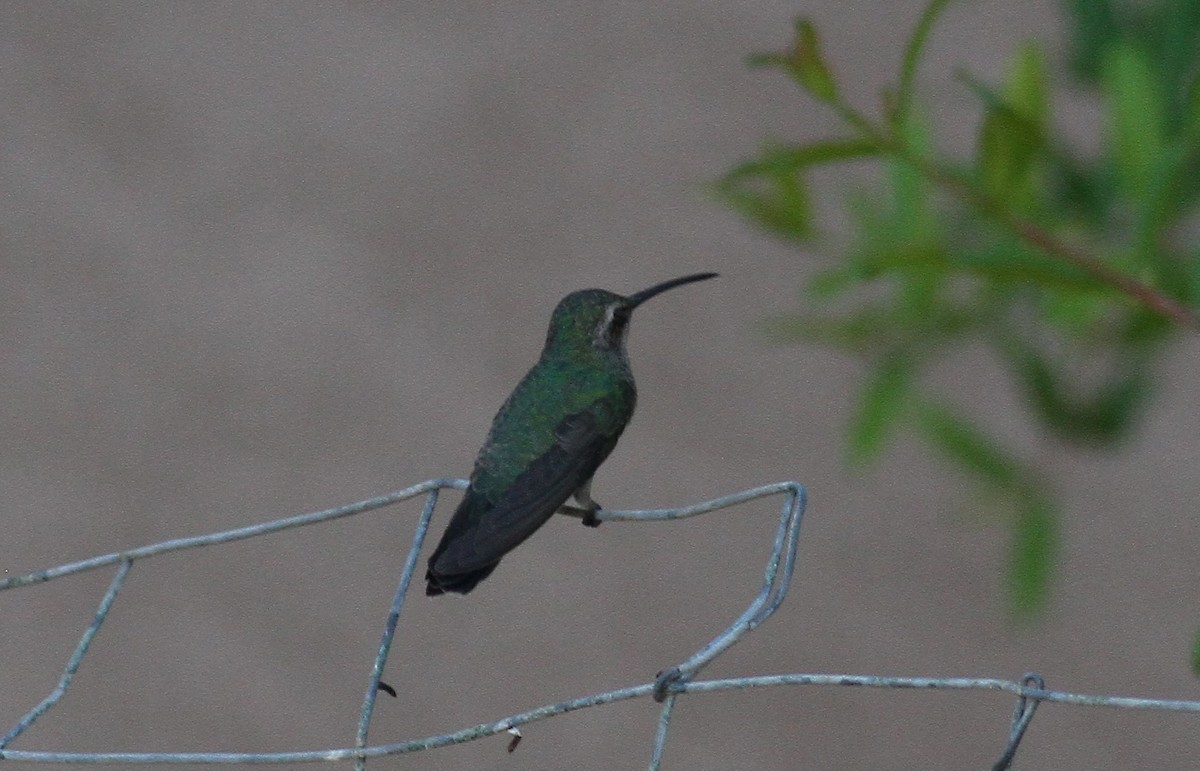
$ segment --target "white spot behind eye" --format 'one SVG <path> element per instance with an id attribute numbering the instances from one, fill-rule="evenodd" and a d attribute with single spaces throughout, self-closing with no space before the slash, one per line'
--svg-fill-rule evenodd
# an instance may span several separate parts
<path id="1" fill-rule="evenodd" d="M 598 325 L 594 333 L 595 341 L 598 347 L 610 347 L 615 342 L 611 338 L 610 330 L 614 321 L 616 306 L 611 305 L 606 308 L 605 314 L 602 320 Z"/>

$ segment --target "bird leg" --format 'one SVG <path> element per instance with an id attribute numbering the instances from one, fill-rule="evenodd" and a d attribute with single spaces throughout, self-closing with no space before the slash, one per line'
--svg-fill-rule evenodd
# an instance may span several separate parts
<path id="1" fill-rule="evenodd" d="M 602 507 L 590 497 L 590 489 L 592 480 L 589 478 L 574 494 L 575 499 L 586 511 L 582 518 L 582 522 L 585 526 L 595 528 L 601 524 L 596 514 Z"/>
<path id="2" fill-rule="evenodd" d="M 573 506 L 565 504 L 559 507 L 557 513 L 580 517 L 584 525 L 588 527 L 598 527 L 601 523 L 596 515 L 602 508 L 599 504 L 591 499 L 590 492 L 591 481 L 590 479 L 574 492 L 574 498 L 581 506 Z"/>

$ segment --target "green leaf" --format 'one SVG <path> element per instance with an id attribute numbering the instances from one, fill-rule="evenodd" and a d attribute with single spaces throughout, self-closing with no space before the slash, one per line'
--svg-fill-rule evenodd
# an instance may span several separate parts
<path id="1" fill-rule="evenodd" d="M 837 296 L 857 288 L 862 280 L 861 272 L 853 266 L 848 267 L 840 265 L 831 269 L 820 271 L 809 280 L 805 288 L 808 297 L 819 303 L 825 303 Z"/>
<path id="2" fill-rule="evenodd" d="M 895 125 L 903 125 L 908 119 L 915 96 L 916 73 L 927 40 L 939 16 L 948 4 L 950 0 L 930 0 L 924 10 L 907 43 L 901 66 L 900 80 L 895 102 L 895 107 L 891 115 L 891 122 Z"/>
<path id="3" fill-rule="evenodd" d="M 1012 346 L 1014 369 L 1033 409 L 1043 424 L 1065 440 L 1095 445 L 1111 443 L 1126 434 L 1147 397 L 1150 370 L 1143 356 L 1122 357 L 1123 361 L 1099 386 L 1086 391 L 1078 385 L 1078 377 L 1057 372 L 1042 355 L 1028 345 L 1019 342 Z"/>
<path id="4" fill-rule="evenodd" d="M 874 143 L 859 139 L 827 139 L 801 145 L 785 145 L 767 144 L 757 157 L 738 165 L 724 175 L 718 185 L 748 177 L 768 175 L 778 173 L 795 173 L 824 164 L 863 159 L 878 156 L 881 151 Z"/>
<path id="5" fill-rule="evenodd" d="M 856 263 L 861 267 L 863 276 L 868 278 L 887 273 L 907 273 L 911 275 L 927 275 L 947 272 L 951 264 L 951 257 L 947 250 L 939 245 L 899 242 L 888 243 L 881 239 L 875 239 L 875 243 L 867 250 L 856 256 Z"/>
<path id="6" fill-rule="evenodd" d="M 752 55 L 746 60 L 750 67 L 772 67 L 780 69 L 790 76 L 815 98 L 827 104 L 835 104 L 838 100 L 836 83 L 821 51 L 819 39 L 815 28 L 810 21 L 804 18 L 798 18 L 795 23 L 796 36 L 791 50 L 784 53 L 765 53 Z"/>
<path id="7" fill-rule="evenodd" d="M 1164 108 L 1160 85 L 1146 55 L 1132 45 L 1122 44 L 1114 48 L 1105 59 L 1104 81 L 1109 111 L 1109 139 L 1118 169 L 1136 199 L 1144 199 L 1148 194 L 1164 151 L 1165 139 L 1163 126 Z"/>
<path id="8" fill-rule="evenodd" d="M 1024 495 L 1031 485 L 1021 464 L 973 425 L 935 404 L 927 403 L 918 406 L 918 424 L 931 444 L 960 469 L 983 480 L 994 492 L 1019 494 Z"/>
<path id="9" fill-rule="evenodd" d="M 812 226 L 808 192 L 802 175 L 804 170 L 818 165 L 869 157 L 880 152 L 875 145 L 859 140 L 827 140 L 799 146 L 767 146 L 758 157 L 737 166 L 715 183 L 713 190 L 717 197 L 757 224 L 784 237 L 800 240 L 811 238 Z"/>
<path id="10" fill-rule="evenodd" d="M 1070 0 L 1069 4 L 1072 20 L 1068 28 L 1072 37 L 1072 67 L 1081 78 L 1089 82 L 1093 81 L 1099 76 L 1104 55 L 1113 41 L 1121 35 L 1113 0 Z"/>
<path id="11" fill-rule="evenodd" d="M 856 411 L 850 423 L 848 448 L 850 464 L 861 468 L 875 460 L 905 409 L 911 388 L 914 368 L 913 359 L 907 351 L 899 351 L 878 364 L 865 385 Z"/>
<path id="12" fill-rule="evenodd" d="M 1193 147 L 1200 142 L 1200 73 L 1197 73 L 1193 78 L 1187 90 L 1183 105 L 1183 135 L 1187 144 Z"/>
<path id="13" fill-rule="evenodd" d="M 1056 215 L 1062 220 L 1075 223 L 1079 226 L 1094 227 L 1101 230 L 1109 225 L 1114 203 L 1117 197 L 1117 182 L 1114 170 L 1107 164 L 1098 164 L 1060 152 L 1054 155 L 1054 163 L 1051 170 L 1053 186 L 1051 190 L 1053 205 L 1057 210 Z"/>
<path id="14" fill-rule="evenodd" d="M 985 101 L 988 107 L 981 129 L 979 147 L 979 173 L 985 190 L 994 198 L 1027 207 L 1031 204 L 1031 173 L 1034 161 L 1043 150 L 1048 108 L 1045 65 L 1040 49 L 1028 43 L 1017 52 L 1011 65 L 1004 95 L 998 98 L 989 94 Z"/>
<path id="15" fill-rule="evenodd" d="M 802 177 L 798 173 L 779 170 L 752 175 L 745 175 L 721 181 L 715 188 L 718 197 L 747 218 L 764 228 L 785 237 L 804 241 L 812 235 L 811 215 L 808 196 Z"/>
<path id="16" fill-rule="evenodd" d="M 1018 121 L 1014 120 L 1010 113 L 1002 109 L 988 110 L 981 126 L 978 153 L 979 173 L 984 190 L 995 199 L 1006 200 L 1015 188 L 1023 182 L 1024 173 L 1032 156 L 1023 140 L 1024 133 Z"/>
<path id="17" fill-rule="evenodd" d="M 774 68 L 787 70 L 789 64 L 789 60 L 787 56 L 783 54 L 775 52 L 767 52 L 765 53 L 757 53 L 748 55 L 745 59 L 746 65 L 751 68 Z"/>
<path id="18" fill-rule="evenodd" d="M 1008 577 L 1010 602 L 1016 616 L 1028 618 L 1043 609 L 1049 596 L 1055 563 L 1059 552 L 1059 530 L 1060 514 L 1056 507 L 1039 495 L 1033 495 L 1018 508 L 1014 525 Z"/>
<path id="19" fill-rule="evenodd" d="M 1174 323 L 1162 315 L 1143 306 L 1139 306 L 1130 310 L 1130 315 L 1125 321 L 1118 341 L 1130 355 L 1137 356 L 1144 356 L 1145 360 L 1137 366 L 1140 368 L 1148 368 L 1152 365 L 1152 348 L 1176 331 Z"/>
<path id="20" fill-rule="evenodd" d="M 1030 41 L 1021 45 L 1014 57 L 1007 76 L 1005 91 L 1006 102 L 1036 130 L 1040 133 L 1044 132 L 1048 116 L 1048 79 L 1045 58 L 1039 46 Z"/>
<path id="21" fill-rule="evenodd" d="M 963 247 L 946 251 L 947 269 L 960 273 L 979 277 L 997 285 L 1019 285 L 1036 286 L 1055 294 L 1098 296 L 1110 301 L 1115 291 L 1090 273 L 1075 265 L 1058 260 L 1013 239 L 1001 237 L 977 248 Z"/>
<path id="22" fill-rule="evenodd" d="M 1042 490 L 1033 473 L 968 422 L 957 417 L 938 405 L 926 403 L 918 407 L 918 422 L 928 440 L 952 462 L 981 482 L 993 498 L 1010 506 L 1014 512 L 1012 539 L 1008 577 L 1010 602 L 1016 615 L 1028 617 L 1042 608 L 1047 598 L 1058 546 L 1059 511 Z"/>
<path id="23" fill-rule="evenodd" d="M 796 80 L 815 98 L 824 103 L 832 104 L 837 101 L 837 87 L 831 72 L 822 55 L 820 43 L 815 26 L 808 19 L 800 18 L 795 22 L 796 38 L 792 54 L 793 69 L 792 73 Z"/>
<path id="24" fill-rule="evenodd" d="M 887 160 L 886 167 L 891 190 L 891 207 L 886 224 L 887 232 L 880 235 L 888 242 L 918 242 L 926 244 L 935 242 L 940 236 L 939 216 L 932 199 L 933 184 L 926 174 L 909 161 L 899 157 L 894 157 Z M 920 114 L 915 110 L 910 110 L 907 122 L 898 127 L 898 136 L 912 157 L 927 157 L 930 151 L 931 141 L 929 128 Z"/>

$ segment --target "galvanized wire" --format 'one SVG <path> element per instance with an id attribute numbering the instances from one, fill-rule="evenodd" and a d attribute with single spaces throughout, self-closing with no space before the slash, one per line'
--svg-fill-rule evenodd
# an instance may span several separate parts
<path id="1" fill-rule="evenodd" d="M 652 697 L 662 702 L 649 768 L 660 770 L 673 713 L 681 695 L 780 686 L 841 686 L 1002 691 L 1019 697 L 1009 730 L 1008 742 L 993 769 L 1008 768 L 1040 702 L 1076 705 L 1200 713 L 1200 701 L 1171 700 L 1091 695 L 1047 690 L 1039 674 L 1029 673 L 1019 682 L 990 678 L 940 678 L 813 674 L 778 674 L 714 680 L 693 679 L 705 666 L 764 622 L 783 602 L 794 572 L 800 529 L 806 502 L 804 486 L 789 481 L 753 489 L 676 510 L 599 511 L 599 521 L 635 521 L 668 520 L 700 515 L 768 496 L 783 495 L 784 502 L 759 591 L 739 618 L 683 662 L 664 669 L 654 681 L 543 706 L 490 722 L 424 738 L 368 746 L 367 741 L 371 715 L 391 644 L 440 489 L 465 489 L 465 480 L 435 479 L 390 494 L 347 505 L 222 532 L 163 542 L 0 580 L 0 591 L 36 584 L 84 571 L 117 565 L 116 573 L 54 688 L 0 739 L 0 760 L 57 763 L 153 764 L 254 764 L 356 761 L 360 770 L 369 758 L 423 751 L 509 732 L 518 740 L 519 726 L 578 710 L 637 698 Z M 96 753 L 14 750 L 7 746 L 49 712 L 68 691 L 72 679 L 112 607 L 134 561 L 186 549 L 211 546 L 362 513 L 423 495 L 427 496 L 370 673 L 354 747 L 269 753 L 204 752 Z"/>

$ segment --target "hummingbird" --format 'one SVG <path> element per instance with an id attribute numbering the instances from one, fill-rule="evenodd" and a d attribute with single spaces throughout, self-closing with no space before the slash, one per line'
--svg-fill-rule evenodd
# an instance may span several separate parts
<path id="1" fill-rule="evenodd" d="M 600 524 L 596 514 L 601 508 L 590 496 L 592 475 L 612 451 L 635 410 L 636 390 L 625 346 L 632 311 L 646 301 L 675 287 L 716 277 L 717 273 L 698 273 L 670 280 L 625 297 L 599 288 L 573 292 L 560 301 L 553 312 L 542 354 L 498 411 L 475 462 L 468 489 L 428 562 L 426 595 L 433 596 L 449 592 L 466 594 L 492 573 L 503 556 L 526 540 L 558 510 L 582 516 L 583 524 L 594 528 Z M 563 506 L 573 495 L 580 508 Z"/>

